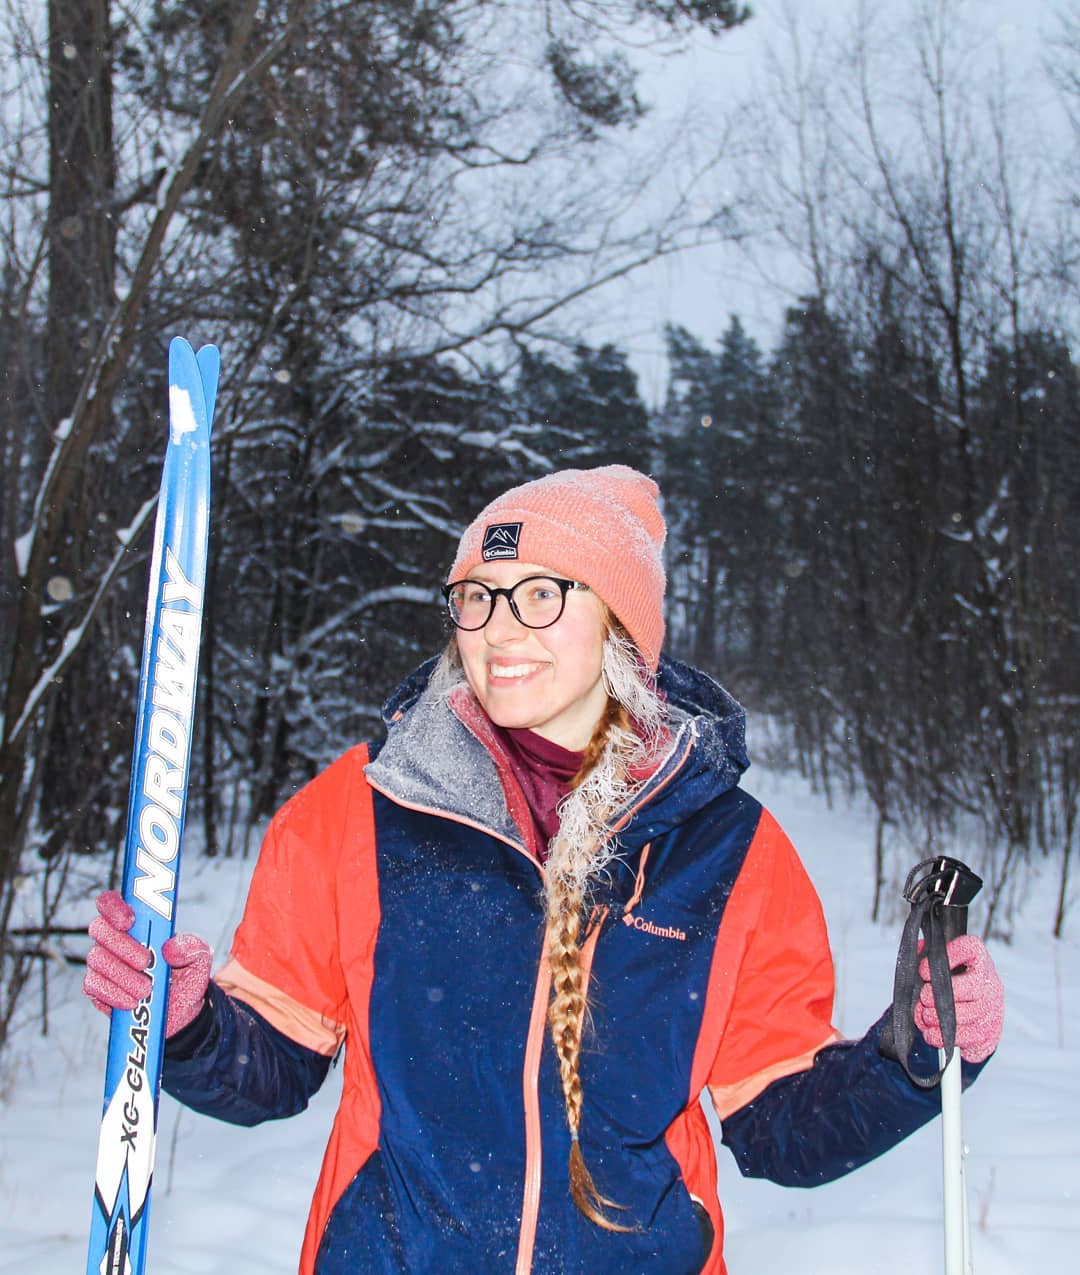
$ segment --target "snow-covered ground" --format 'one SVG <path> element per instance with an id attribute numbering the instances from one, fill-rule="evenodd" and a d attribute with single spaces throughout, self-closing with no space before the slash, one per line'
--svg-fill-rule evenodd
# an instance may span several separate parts
<path id="1" fill-rule="evenodd" d="M 1007 989 L 1007 1023 L 1002 1048 L 963 1102 L 975 1270 L 980 1275 L 1076 1271 L 1080 1238 L 1080 920 L 1073 915 L 1074 936 L 1057 943 L 1050 936 L 1054 882 L 1034 882 L 1013 944 L 992 946 Z M 191 1115 L 163 1098 L 148 1259 L 151 1275 L 284 1275 L 295 1270 L 307 1206 L 336 1101 L 333 1078 L 302 1117 L 248 1131 Z M 43 1038 L 28 1026 L 19 1031 L 0 1077 L 0 1272 L 69 1275 L 84 1268 L 103 1079 L 106 1023 L 78 994 L 79 971 L 53 976 L 49 1036 Z M 936 1124 L 849 1179 L 808 1192 L 741 1180 L 728 1154 L 720 1149 L 720 1180 L 728 1227 L 726 1254 L 732 1275 L 768 1272 L 843 1275 L 926 1275 L 942 1270 L 939 1131 Z M 746 785 L 778 815 L 799 849 L 824 899 L 838 971 L 836 1024 L 849 1035 L 861 1034 L 887 1004 L 904 905 L 898 902 L 892 921 L 875 927 L 868 920 L 871 824 L 860 808 L 830 810 L 797 779 L 754 767 Z M 180 925 L 204 933 L 223 955 L 242 905 L 250 864 L 206 862 L 189 853 L 184 866 Z"/>

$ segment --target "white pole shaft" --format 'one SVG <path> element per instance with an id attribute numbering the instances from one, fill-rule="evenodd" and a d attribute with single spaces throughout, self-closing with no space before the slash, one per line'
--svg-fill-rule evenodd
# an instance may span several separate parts
<path id="1" fill-rule="evenodd" d="M 971 1275 L 972 1269 L 965 1177 L 961 1106 L 961 1073 L 959 1052 L 954 1050 L 952 1060 L 945 1066 L 944 1051 L 940 1051 L 940 1061 L 944 1069 L 941 1080 L 942 1118 L 944 1226 L 945 1236 L 945 1275 Z"/>

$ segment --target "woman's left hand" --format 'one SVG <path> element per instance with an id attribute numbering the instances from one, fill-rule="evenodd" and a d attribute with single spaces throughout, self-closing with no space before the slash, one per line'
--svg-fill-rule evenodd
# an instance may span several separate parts
<path id="1" fill-rule="evenodd" d="M 952 940 L 947 949 L 956 1014 L 955 1044 L 963 1060 L 973 1063 L 982 1062 L 996 1050 L 1002 1034 L 1004 1018 L 1004 988 L 985 945 L 976 935 L 964 934 Z M 924 956 L 917 971 L 925 983 L 914 1009 L 915 1023 L 929 1046 L 943 1048 L 940 1023 L 930 982 L 929 962 Z"/>

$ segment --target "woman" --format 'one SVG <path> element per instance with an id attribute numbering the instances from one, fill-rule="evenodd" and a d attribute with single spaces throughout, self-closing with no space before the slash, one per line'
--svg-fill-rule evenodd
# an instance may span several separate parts
<path id="1" fill-rule="evenodd" d="M 195 1109 L 244 1125 L 301 1111 L 344 1042 L 343 1093 L 302 1248 L 302 1272 L 724 1272 L 713 1143 L 699 1100 L 707 1086 L 742 1172 L 802 1186 L 829 1180 L 873 1158 L 928 1120 L 940 1105 L 877 1049 L 884 1019 L 860 1041 L 841 1041 L 830 1023 L 834 974 L 819 900 L 776 821 L 737 785 L 746 762 L 741 708 L 707 676 L 662 657 L 665 529 L 652 480 L 624 466 L 554 473 L 505 493 L 464 532 L 444 593 L 455 636 L 446 652 L 417 671 L 389 700 L 383 744 L 351 749 L 278 812 L 264 844 L 229 960 L 210 982 L 210 953 L 203 941 L 180 935 L 165 953 L 173 969 L 164 1088 Z M 102 1007 L 131 1007 L 146 990 L 146 951 L 125 933 L 131 916 L 115 893 L 101 898 L 86 992 Z M 966 1079 L 995 1048 L 1001 1032 L 1002 988 L 982 944 L 965 938 L 954 986 Z M 933 1069 L 940 1034 L 928 984 L 915 1014 L 922 1038 L 909 1063 Z"/>

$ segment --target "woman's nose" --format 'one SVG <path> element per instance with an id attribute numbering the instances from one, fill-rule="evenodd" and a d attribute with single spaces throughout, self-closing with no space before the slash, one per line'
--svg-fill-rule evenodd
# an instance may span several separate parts
<path id="1" fill-rule="evenodd" d="M 487 640 L 493 644 L 498 644 L 508 638 L 512 639 L 523 635 L 528 629 L 515 616 L 511 607 L 509 598 L 504 594 L 496 595 L 494 610 L 484 630 Z"/>

